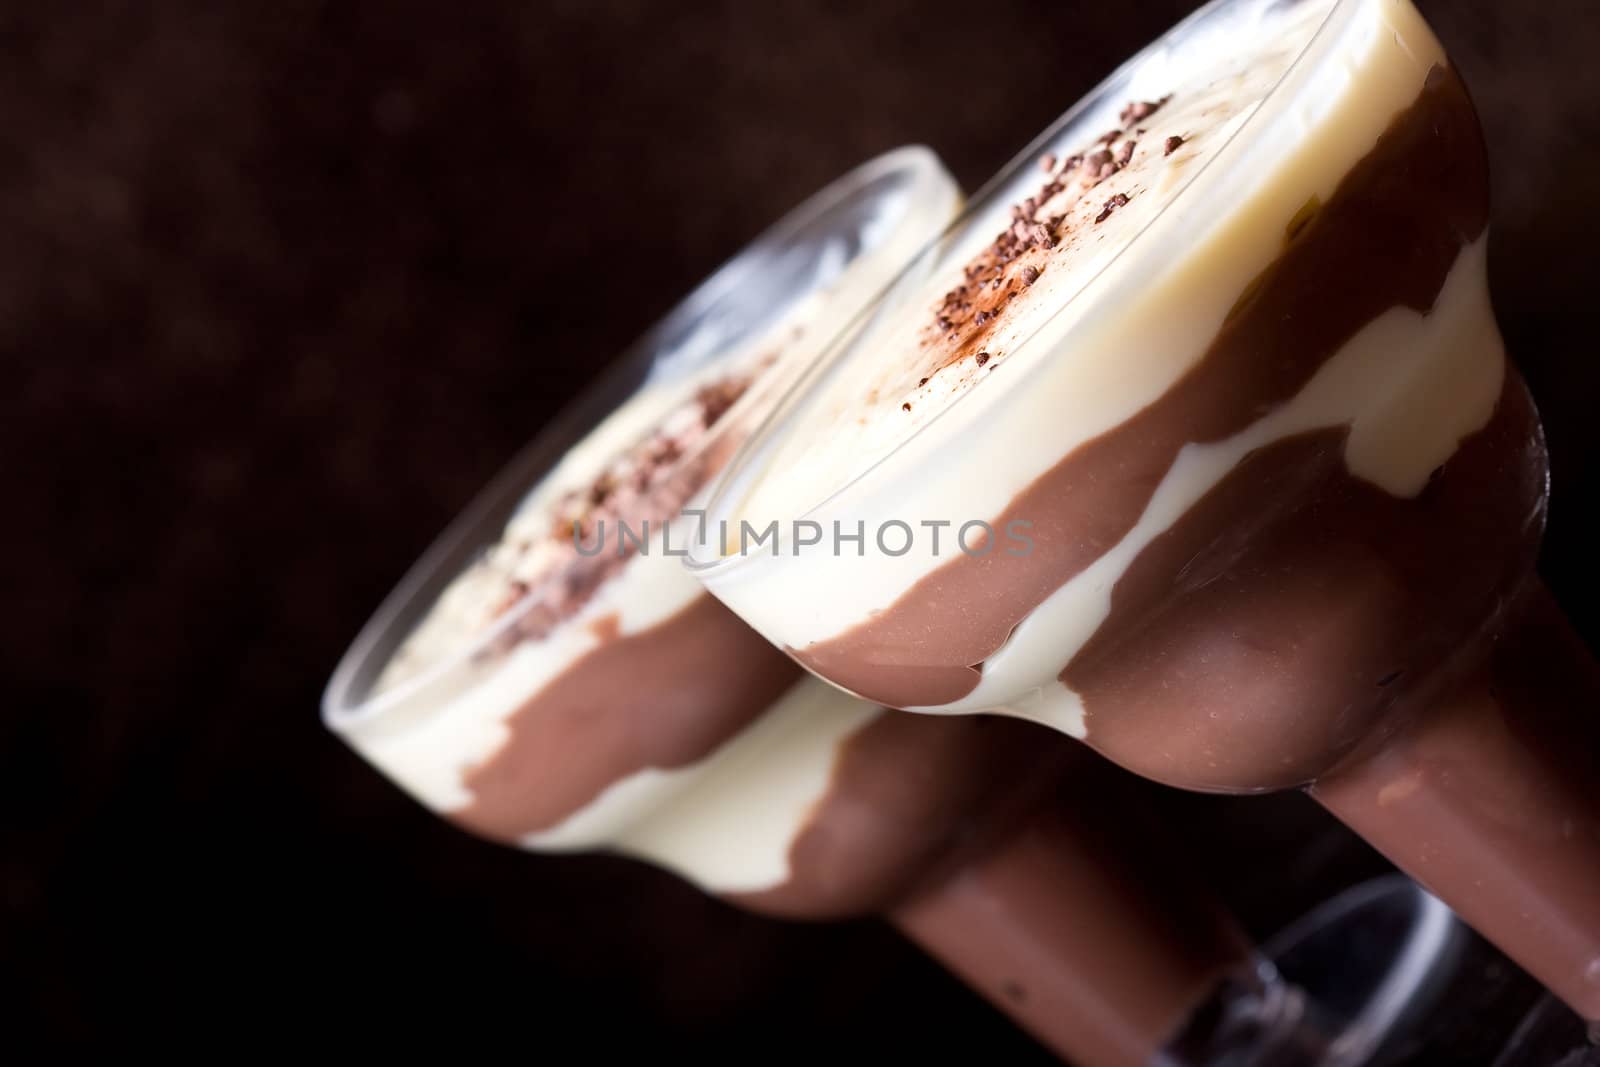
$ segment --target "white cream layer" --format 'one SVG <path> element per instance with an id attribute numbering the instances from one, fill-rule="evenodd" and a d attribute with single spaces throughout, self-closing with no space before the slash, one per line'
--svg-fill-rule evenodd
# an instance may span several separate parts
<path id="1" fill-rule="evenodd" d="M 806 676 L 796 683 L 766 714 L 704 760 L 682 769 L 644 771 L 613 785 L 592 804 L 553 829 L 524 838 L 525 847 L 538 850 L 568 850 L 604 847 L 651 861 L 698 884 L 725 892 L 759 891 L 781 884 L 788 876 L 791 846 L 828 790 L 842 745 L 884 711 Z"/>

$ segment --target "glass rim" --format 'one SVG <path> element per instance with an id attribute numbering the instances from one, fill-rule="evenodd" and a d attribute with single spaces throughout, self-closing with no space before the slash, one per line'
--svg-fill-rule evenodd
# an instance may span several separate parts
<path id="1" fill-rule="evenodd" d="M 1081 97 L 991 176 L 938 238 L 917 256 L 889 288 L 914 283 L 917 275 L 928 277 L 957 265 L 967 256 L 975 227 L 1002 228 L 999 215 L 1017 201 L 1017 179 L 1037 172 L 1040 158 L 1077 126 L 1099 111 L 1132 76 L 1170 45 L 1228 8 L 1255 6 L 1264 10 L 1310 0 L 1210 0 L 1129 57 Z M 1032 349 L 1031 342 L 1094 288 L 1098 280 L 1137 249 L 1145 251 L 1147 235 L 1180 206 L 1188 207 L 1196 185 L 1235 149 L 1285 118 L 1282 112 L 1269 111 L 1266 105 L 1315 68 L 1321 51 L 1354 9 L 1373 0 L 1331 0 L 1312 34 L 1251 112 L 1212 154 L 1184 178 L 1179 190 L 1066 300 L 1042 319 L 1012 350 L 1012 355 Z M 783 441 L 804 408 L 873 334 L 870 327 L 844 330 L 805 373 L 794 380 L 702 495 L 704 529 L 728 518 L 730 499 L 741 479 L 753 486 L 765 479 L 761 454 Z M 780 527 L 772 558 L 784 556 L 783 531 L 810 519 L 876 476 L 898 456 L 920 442 L 995 376 L 976 379 L 959 395 L 861 469 L 795 513 L 776 516 Z M 722 554 L 704 534 L 690 543 L 684 565 L 702 581 L 710 581 L 768 559 L 765 553 Z M 1025 376 L 1010 375 L 981 395 L 992 396 L 996 388 L 1023 388 Z M 1099 307 L 1113 306 L 1114 291 L 1092 295 Z"/>
<path id="2" fill-rule="evenodd" d="M 569 451 L 608 416 L 653 381 L 662 356 L 671 353 L 666 342 L 764 270 L 782 262 L 779 253 L 792 248 L 831 213 L 867 196 L 883 196 L 879 183 L 898 176 L 910 185 L 912 206 L 928 196 L 948 195 L 959 206 L 959 191 L 933 149 L 916 144 L 897 147 L 860 164 L 805 198 L 727 259 L 611 361 L 604 371 L 548 422 L 489 480 L 412 564 L 363 625 L 334 668 L 321 698 L 323 724 L 334 730 L 349 729 L 406 704 L 479 656 L 519 622 L 534 598 L 531 594 L 472 638 L 381 694 L 372 691 L 384 667 L 452 580 L 513 515 L 519 503 L 545 479 Z M 862 247 L 848 263 L 893 240 L 917 215 L 914 205 L 895 218 L 878 243 Z M 815 290 L 814 286 L 791 295 L 777 315 Z M 915 244 L 916 248 L 942 231 L 942 221 Z"/>

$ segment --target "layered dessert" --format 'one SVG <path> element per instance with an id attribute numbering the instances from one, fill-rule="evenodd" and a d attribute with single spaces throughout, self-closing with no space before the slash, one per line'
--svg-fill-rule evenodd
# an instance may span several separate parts
<path id="1" fill-rule="evenodd" d="M 1131 800 L 1119 803 L 1119 832 L 1088 832 L 1044 802 L 1061 788 L 1102 799 L 1125 790 L 1090 755 L 1029 724 L 989 717 L 929 720 L 884 711 L 816 681 L 736 618 L 687 574 L 679 556 L 692 537 L 684 510 L 830 336 L 896 299 L 883 286 L 956 212 L 956 190 L 927 152 L 902 152 L 873 163 L 800 210 L 810 222 L 738 259 L 737 286 L 714 281 L 685 304 L 706 333 L 664 328 L 637 370 L 642 383 L 609 409 L 603 396 L 518 463 L 418 567 L 341 665 L 325 700 L 325 720 L 358 751 L 431 810 L 474 833 L 529 850 L 608 849 L 649 860 L 746 907 L 773 914 L 811 918 L 886 915 L 1063 1055 L 1089 1065 L 1147 1063 L 1193 1019 L 1213 1025 L 1194 1013 L 1251 960 L 1248 945 L 1207 893 L 1171 869 L 1171 851 L 1152 847 Z M 845 210 L 867 196 L 894 212 Z M 1121 831 L 1133 832 L 1139 848 L 1118 849 Z"/>
<path id="2" fill-rule="evenodd" d="M 1593 740 L 1528 740 L 1518 702 L 1477 668 L 1525 582 L 1543 523 L 1547 471 L 1537 417 L 1502 348 L 1486 289 L 1487 161 L 1473 106 L 1437 40 L 1406 0 L 1234 0 L 1211 5 L 1127 66 L 1037 144 L 947 238 L 923 294 L 821 363 L 718 486 L 691 567 L 723 601 L 817 675 L 874 702 L 928 713 L 998 711 L 1051 724 L 1141 774 L 1190 789 L 1253 792 L 1324 781 L 1317 794 L 1590 1019 L 1600 1007 L 1600 803 L 1582 781 L 1598 767 Z M 752 542 L 746 531 L 772 528 L 778 543 Z"/>
<path id="3" fill-rule="evenodd" d="M 326 721 L 366 757 L 429 808 L 479 834 L 526 847 L 627 846 L 679 870 L 691 864 L 676 851 L 695 844 L 640 823 L 691 782 L 704 790 L 760 736 L 729 745 L 735 735 L 785 699 L 799 672 L 684 575 L 678 558 L 688 540 L 681 508 L 720 468 L 781 385 L 870 304 L 906 261 L 947 223 L 959 206 L 959 192 L 930 152 L 904 148 L 865 165 L 809 200 L 698 289 L 631 354 L 638 387 L 588 405 L 595 424 L 558 426 L 545 469 L 529 472 L 510 515 L 477 514 L 467 536 L 481 546 L 454 572 L 411 594 L 405 638 L 372 660 L 362 684 L 330 687 Z M 772 790 L 770 819 L 798 823 L 827 782 L 832 741 L 863 721 L 862 709 L 847 706 L 832 722 L 818 714 L 807 735 L 817 743 L 791 761 L 792 790 Z M 724 849 L 712 888 L 753 891 L 782 878 L 784 833 L 762 834 L 775 856 Z"/>

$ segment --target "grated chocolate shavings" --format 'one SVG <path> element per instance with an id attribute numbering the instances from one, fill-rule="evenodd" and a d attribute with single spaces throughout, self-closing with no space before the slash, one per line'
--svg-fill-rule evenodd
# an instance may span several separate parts
<path id="1" fill-rule="evenodd" d="M 1098 224 L 1106 220 L 1116 209 L 1126 205 L 1129 197 L 1119 192 L 1107 200 L 1100 214 L 1093 221 Z"/>
<path id="2" fill-rule="evenodd" d="M 1038 214 L 1075 182 L 1074 192 L 1083 195 L 1131 163 L 1146 129 L 1138 124 L 1170 101 L 1170 94 L 1157 100 L 1130 102 L 1120 113 L 1121 126 L 1100 136 L 1090 151 L 1059 158 L 1055 152 L 1043 153 L 1036 162 L 1046 177 L 1038 191 L 1010 207 L 1010 224 L 964 268 L 964 280 L 945 294 L 934 315 L 938 331 L 949 337 L 958 350 L 950 358 L 959 358 L 959 350 L 979 345 L 979 339 L 966 333 L 968 327 L 984 327 L 998 318 L 1001 308 L 1020 290 L 1013 277 L 1024 287 L 1035 285 L 1043 268 L 1034 262 L 1017 263 L 1036 249 L 1048 250 L 1073 239 L 1066 214 L 1054 214 L 1045 222 Z M 1128 195 L 1120 192 L 1106 200 L 1093 223 L 1101 223 L 1128 201 Z M 1167 138 L 1167 154 L 1176 146 L 1173 138 Z"/>
<path id="3" fill-rule="evenodd" d="M 1132 102 L 1123 109 L 1119 116 L 1119 120 L 1124 127 L 1129 127 L 1146 118 L 1162 107 L 1171 99 L 1171 93 L 1156 101 Z"/>
<path id="4" fill-rule="evenodd" d="M 680 412 L 618 453 L 590 484 L 563 493 L 553 504 L 544 536 L 518 542 L 508 571 L 537 551 L 543 560 L 523 573 L 508 574 L 504 594 L 493 615 L 496 619 L 515 609 L 519 612 L 515 621 L 484 652 L 501 652 L 524 640 L 539 640 L 583 608 L 605 581 L 637 551 L 637 546 L 617 536 L 620 523 L 640 530 L 645 519 L 654 524 L 672 516 L 712 476 L 728 456 L 728 449 L 710 437 L 711 431 L 747 390 L 755 373 L 730 376 L 700 388 Z M 596 545 L 597 551 L 580 553 L 576 542 Z M 599 537 L 603 522 L 607 547 L 601 548 Z"/>

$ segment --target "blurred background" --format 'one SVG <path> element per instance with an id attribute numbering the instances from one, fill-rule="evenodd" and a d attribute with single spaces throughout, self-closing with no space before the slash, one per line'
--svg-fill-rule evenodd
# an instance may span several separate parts
<path id="1" fill-rule="evenodd" d="M 448 1044 L 455 1052 L 529 1035 L 600 1057 L 662 1049 L 714 1064 L 863 1053 L 940 1056 L 969 1041 L 999 1062 L 1046 1062 L 1026 1038 L 879 924 L 791 925 L 745 916 L 643 866 L 609 858 L 536 858 L 480 843 L 430 818 L 319 728 L 319 690 L 344 646 L 406 567 L 497 467 L 614 354 L 765 224 L 854 163 L 907 141 L 932 145 L 970 190 L 1130 52 L 1196 5 L 1179 0 L 801 3 L 472 2 L 267 3 L 13 3 L 0 8 L 0 348 L 7 370 L 0 433 L 5 479 L 4 711 L 0 713 L 0 974 L 8 1045 L 70 1049 L 231 1042 L 237 1047 Z M 1596 452 L 1595 292 L 1600 291 L 1600 15 L 1587 0 L 1423 0 L 1481 107 L 1495 165 L 1494 293 L 1502 325 L 1548 419 L 1556 490 L 1545 571 L 1581 631 L 1600 639 Z M 1259 934 L 1383 864 L 1298 796 L 1252 801 L 1163 796 L 1227 895 Z"/>

